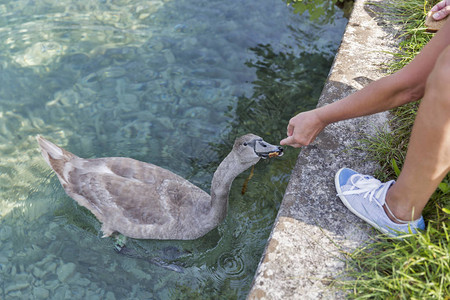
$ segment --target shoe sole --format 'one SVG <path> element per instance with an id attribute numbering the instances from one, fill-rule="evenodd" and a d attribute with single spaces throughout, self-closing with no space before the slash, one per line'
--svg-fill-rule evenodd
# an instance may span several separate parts
<path id="1" fill-rule="evenodd" d="M 339 181 L 339 177 L 343 169 L 343 168 L 336 173 L 335 178 L 335 186 L 338 193 L 337 197 L 338 196 L 346 207 L 354 214 L 358 217 L 366 222 L 381 232 L 386 234 L 392 237 L 396 237 L 398 236 L 394 235 L 387 230 L 379 226 L 379 225 L 368 219 L 364 216 L 362 215 L 354 209 L 352 207 L 346 199 L 345 196 L 341 196 L 342 192 L 341 187 Z"/>

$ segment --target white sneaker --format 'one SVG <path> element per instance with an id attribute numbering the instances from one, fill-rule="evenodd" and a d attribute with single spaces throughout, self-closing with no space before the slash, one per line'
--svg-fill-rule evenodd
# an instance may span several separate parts
<path id="1" fill-rule="evenodd" d="M 394 237 L 406 233 L 417 233 L 417 229 L 425 230 L 425 223 L 423 217 L 409 222 L 396 219 L 400 224 L 394 222 L 389 218 L 382 205 L 386 205 L 387 210 L 390 211 L 385 201 L 386 194 L 391 185 L 396 181 L 393 180 L 383 183 L 371 176 L 360 174 L 348 168 L 342 168 L 336 173 L 335 180 L 337 195 L 342 201 L 347 208 L 357 216 L 371 225 L 380 231 Z M 390 214 L 395 218 L 394 214 Z"/>

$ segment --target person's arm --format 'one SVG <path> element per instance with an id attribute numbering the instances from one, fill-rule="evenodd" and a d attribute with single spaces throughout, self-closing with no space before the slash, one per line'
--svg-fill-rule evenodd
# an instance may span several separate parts
<path id="1" fill-rule="evenodd" d="M 325 106 L 306 112 L 301 113 L 292 118 L 289 122 L 287 133 L 288 137 L 282 140 L 279 144 L 297 147 L 304 146 L 310 144 L 316 137 L 328 124 L 343 120 L 362 116 L 384 111 L 400 106 L 406 103 L 421 99 L 424 93 L 427 78 L 433 68 L 438 56 L 450 43 L 450 23 L 448 20 L 443 28 L 437 33 L 413 60 L 413 61 L 402 69 L 391 75 L 378 80 L 371 83 L 362 89 L 340 100 Z"/>

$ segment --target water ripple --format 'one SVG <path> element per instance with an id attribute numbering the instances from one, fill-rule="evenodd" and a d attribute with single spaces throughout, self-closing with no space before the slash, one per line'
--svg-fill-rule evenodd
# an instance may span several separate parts
<path id="1" fill-rule="evenodd" d="M 228 253 L 224 253 L 219 257 L 218 261 L 218 265 L 219 269 L 222 269 L 225 274 L 229 277 L 234 277 L 238 278 L 244 275 L 245 275 L 245 265 L 244 261 L 240 255 L 227 252 Z"/>

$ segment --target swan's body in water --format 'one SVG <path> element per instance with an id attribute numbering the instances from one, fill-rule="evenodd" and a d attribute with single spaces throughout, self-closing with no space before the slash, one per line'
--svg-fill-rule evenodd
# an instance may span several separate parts
<path id="1" fill-rule="evenodd" d="M 187 240 L 199 238 L 217 226 L 227 215 L 228 197 L 232 182 L 236 176 L 263 158 L 283 155 L 283 148 L 266 143 L 259 136 L 248 134 L 236 139 L 232 150 L 219 166 L 214 174 L 211 187 L 211 196 L 185 179 L 169 171 L 155 165 L 138 161 L 130 158 L 114 157 L 90 159 L 83 159 L 59 147 L 39 136 L 37 138 L 43 157 L 55 172 L 67 194 L 92 212 L 102 224 L 103 237 L 107 237 L 116 232 L 128 237 L 142 239 L 170 239 Z"/>

